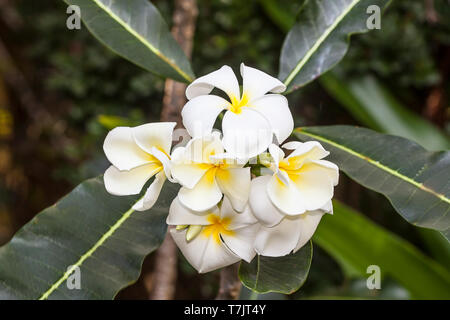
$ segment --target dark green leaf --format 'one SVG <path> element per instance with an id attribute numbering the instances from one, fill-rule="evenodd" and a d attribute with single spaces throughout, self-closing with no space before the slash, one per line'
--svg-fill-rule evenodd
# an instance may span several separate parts
<path id="1" fill-rule="evenodd" d="M 450 274 L 447 269 L 423 254 L 411 244 L 385 229 L 377 225 L 362 215 L 337 201 L 334 201 L 334 215 L 325 215 L 318 227 L 312 240 L 325 250 L 339 262 L 348 273 L 366 278 L 370 276 L 367 272 L 367 267 L 371 265 L 379 265 L 382 277 L 390 276 L 410 292 L 413 298 L 420 299 L 450 299 Z M 383 289 L 383 280 L 380 285 Z"/>
<path id="2" fill-rule="evenodd" d="M 349 38 L 351 34 L 364 32 L 368 31 L 366 23 L 371 14 L 366 13 L 368 6 L 377 5 L 382 11 L 388 4 L 390 0 L 309 0 L 304 3 L 297 17 L 297 22 L 287 35 L 282 48 L 280 59 L 280 70 L 278 78 L 283 80 L 288 88 L 288 92 L 305 85 L 333 67 L 344 57 L 348 49 Z"/>
<path id="3" fill-rule="evenodd" d="M 430 152 L 412 141 L 400 137 L 382 134 L 363 128 L 339 125 L 340 126 L 308 127 L 296 129 L 295 136 L 302 141 L 316 140 L 322 143 L 331 153 L 328 160 L 335 162 L 346 174 L 359 183 L 368 188 L 381 193 L 387 197 L 398 212 L 409 222 L 415 225 L 437 230 L 443 233 L 448 239 L 450 224 L 450 152 Z"/>
<path id="4" fill-rule="evenodd" d="M 445 150 L 450 148 L 450 143 L 448 138 L 436 127 L 419 116 L 409 110 L 405 107 L 380 84 L 375 78 L 368 76 L 344 82 L 335 75 L 331 73 L 327 73 L 320 78 L 321 84 L 325 86 L 328 92 L 336 99 L 358 120 L 363 124 L 371 128 L 382 132 L 400 136 L 415 141 L 430 150 Z"/>
<path id="5" fill-rule="evenodd" d="M 169 31 L 168 26 L 155 6 L 147 0 L 129 0 L 125 1 L 109 0 L 64 0 L 67 4 L 80 6 L 81 18 L 89 30 L 97 39 L 116 53 L 143 68 L 158 75 L 189 83 L 194 77 L 189 61 Z"/>
<path id="6" fill-rule="evenodd" d="M 139 197 L 123 197 L 113 196 L 107 193 L 103 184 L 103 179 L 99 177 L 85 181 L 53 206 L 46 209 L 18 231 L 11 241 L 0 249 L 0 300 L 7 299 L 112 299 L 120 289 L 137 280 L 144 257 L 160 246 L 166 232 L 167 226 L 165 220 L 171 200 L 175 197 L 177 189 L 175 185 L 166 183 L 158 200 L 153 208 L 145 212 L 134 212 L 131 208 Z M 70 275 L 69 267 L 78 265 L 81 276 L 81 290 L 69 289 L 66 281 Z"/>
<path id="7" fill-rule="evenodd" d="M 450 243 L 444 235 L 434 230 L 423 228 L 418 228 L 417 230 L 431 255 L 436 261 L 440 263 L 444 266 L 450 266 Z"/>
<path id="8" fill-rule="evenodd" d="M 312 257 L 312 245 L 309 241 L 306 245 L 297 252 L 283 257 L 267 257 L 257 255 L 251 263 L 241 262 L 239 270 L 239 277 L 243 284 L 248 288 L 258 293 L 277 292 L 288 294 L 295 292 L 303 285 L 308 275 Z"/>
<path id="9" fill-rule="evenodd" d="M 278 2 L 274 0 L 259 0 L 265 12 L 270 19 L 282 30 L 286 32 L 294 25 L 295 21 L 295 14 L 291 11 L 284 7 Z"/>

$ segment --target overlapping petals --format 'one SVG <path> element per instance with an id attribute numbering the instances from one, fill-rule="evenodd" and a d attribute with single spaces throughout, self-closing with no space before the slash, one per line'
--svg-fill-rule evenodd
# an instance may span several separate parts
<path id="1" fill-rule="evenodd" d="M 277 225 L 270 227 L 261 226 L 255 240 L 255 250 L 260 255 L 276 257 L 282 256 L 297 252 L 300 249 L 310 240 L 316 229 L 322 217 L 326 213 L 332 213 L 332 205 L 330 201 L 324 208 L 312 211 L 308 211 L 300 215 L 294 216 L 284 216 Z M 269 206 L 267 209 L 270 213 L 276 215 L 277 208 Z"/>
<path id="2" fill-rule="evenodd" d="M 273 176 L 267 181 L 266 193 L 274 205 L 283 213 L 289 215 L 296 215 L 321 208 L 332 199 L 334 191 L 334 187 L 338 182 L 338 168 L 334 163 L 321 159 L 329 154 L 317 141 L 303 142 L 290 142 L 283 147 L 293 150 L 291 154 L 286 157 L 283 151 L 277 145 L 270 145 L 269 150 L 274 162 L 271 168 L 274 172 Z"/>
<path id="3" fill-rule="evenodd" d="M 170 233 L 183 254 L 189 262 L 198 272 L 203 273 L 215 270 L 237 262 L 242 259 L 248 262 L 252 260 L 256 253 L 253 246 L 256 235 L 260 227 L 256 219 L 252 214 L 248 206 L 244 210 L 242 213 L 237 213 L 233 208 L 229 199 L 225 197 L 220 205 L 203 212 L 193 211 L 183 205 L 177 196 L 172 203 L 166 223 L 170 225 L 183 226 L 180 228 L 171 229 Z M 191 239 L 187 240 L 187 234 L 192 226 L 196 226 L 197 234 Z"/>
<path id="4" fill-rule="evenodd" d="M 282 149 L 275 145 L 270 145 L 269 150 L 272 160 L 270 167 L 274 173 L 270 175 L 261 176 L 252 180 L 249 201 L 252 211 L 262 226 L 255 240 L 255 249 L 258 254 L 269 256 L 283 256 L 297 251 L 309 241 L 316 229 L 324 213 L 332 213 L 332 206 L 331 201 L 334 187 L 338 182 L 338 167 L 330 162 L 322 159 L 329 154 L 318 142 L 289 142 L 282 147 L 292 150 L 291 154 L 286 157 Z"/>
<path id="5" fill-rule="evenodd" d="M 118 127 L 110 131 L 105 139 L 103 149 L 108 159 L 112 164 L 106 171 L 104 175 L 104 181 L 107 191 L 112 194 L 121 196 L 139 194 L 146 183 L 150 178 L 156 175 L 155 179 L 146 192 L 143 198 L 136 203 L 133 208 L 136 210 L 146 210 L 152 207 L 156 200 L 167 177 L 170 177 L 170 150 L 172 142 L 172 134 L 175 123 L 165 122 L 160 123 L 151 123 L 135 127 Z"/>
<path id="6" fill-rule="evenodd" d="M 209 209 L 216 205 L 222 198 L 222 194 L 225 194 L 230 200 L 235 210 L 242 211 L 247 203 L 250 190 L 250 167 L 244 167 L 246 160 L 238 162 L 236 159 L 229 159 L 224 150 L 219 134 L 212 134 L 205 136 L 192 139 L 185 147 L 181 147 L 176 149 L 173 154 L 172 176 L 182 185 L 178 196 L 181 203 L 192 210 L 199 211 L 204 211 Z"/>
<path id="7" fill-rule="evenodd" d="M 220 69 L 197 79 L 189 85 L 186 91 L 186 95 L 189 100 L 182 110 L 183 123 L 191 136 L 196 137 L 209 133 L 221 111 L 226 110 L 222 123 L 223 136 L 223 144 L 227 152 L 242 158 L 251 158 L 265 151 L 272 141 L 274 136 L 279 143 L 283 142 L 291 133 L 293 129 L 293 119 L 289 109 L 287 100 L 284 96 L 277 94 L 285 90 L 284 84 L 278 80 L 259 70 L 241 64 L 241 73 L 243 80 L 243 90 L 241 95 L 238 82 L 230 66 L 224 66 Z M 225 92 L 229 100 L 213 95 L 209 95 L 213 88 L 217 88 Z M 266 94 L 270 91 L 274 94 Z"/>
<path id="8" fill-rule="evenodd" d="M 104 174 L 105 187 L 109 193 L 120 196 L 139 194 L 150 178 L 154 178 L 143 197 L 134 204 L 134 210 L 147 210 L 154 205 L 166 180 L 179 183 L 182 187 L 170 207 L 166 223 L 175 227 L 169 231 L 189 263 L 202 274 L 243 260 L 250 262 L 256 254 L 274 257 L 285 256 L 299 250 L 311 239 L 324 213 L 332 213 L 331 199 L 338 181 L 338 169 L 336 165 L 324 159 L 329 153 L 317 142 L 288 142 L 279 147 L 290 135 L 293 129 L 293 120 L 286 98 L 279 94 L 287 88 L 283 83 L 261 71 L 241 64 L 242 93 L 237 79 L 231 68 L 226 66 L 199 78 L 190 84 L 186 90 L 188 101 L 182 111 L 183 123 L 192 139 L 171 152 L 174 123 L 151 123 L 136 127 L 118 127 L 109 132 L 104 143 L 104 151 L 111 165 Z M 257 177 L 252 178 L 251 169 L 255 167 L 251 159 L 259 155 L 267 156 L 258 158 Z M 222 113 L 222 134 L 214 130 L 214 124 Z M 210 94 L 214 87 L 224 92 L 224 97 Z"/>

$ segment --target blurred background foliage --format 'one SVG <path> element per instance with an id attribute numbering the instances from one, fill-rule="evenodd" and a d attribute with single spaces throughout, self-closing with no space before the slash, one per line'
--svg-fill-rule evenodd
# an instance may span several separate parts
<path id="1" fill-rule="evenodd" d="M 118 125 L 134 125 L 159 120 L 164 82 L 115 55 L 94 39 L 85 28 L 70 31 L 66 27 L 66 6 L 60 0 L 0 0 L 0 245 L 9 240 L 13 233 L 40 211 L 53 203 L 84 179 L 103 173 L 107 163 L 102 151 L 103 140 L 108 130 Z M 450 59 L 450 5 L 448 0 L 394 0 L 382 18 L 382 29 L 352 37 L 350 49 L 343 61 L 333 71 L 289 96 L 290 105 L 297 126 L 308 125 L 353 124 L 366 126 L 383 132 L 401 135 L 417 141 L 429 149 L 448 149 L 448 135 L 450 131 L 449 85 Z M 237 72 L 241 61 L 275 75 L 278 70 L 278 59 L 283 39 L 293 22 L 302 1 L 274 0 L 198 0 L 199 12 L 193 55 L 193 65 L 196 75 L 202 75 L 228 63 Z M 366 218 L 411 243 L 448 269 L 450 265 L 450 246 L 433 232 L 421 230 L 405 222 L 393 209 L 385 198 L 354 183 L 343 175 L 335 196 L 351 207 L 363 213 Z M 386 277 L 382 283 L 382 290 L 367 290 L 363 277 L 348 272 L 321 248 L 316 245 L 309 278 L 302 289 L 288 299 L 339 298 L 409 298 L 410 292 L 393 279 Z M 213 298 L 217 290 L 218 274 L 198 275 L 180 255 L 177 298 Z M 153 276 L 145 271 L 151 269 L 152 257 L 145 262 L 143 275 L 137 283 L 121 292 L 117 298 L 145 298 Z M 159 0 L 154 2 L 169 23 L 171 19 L 172 2 Z M 267 294 L 257 298 L 288 298 L 277 294 Z M 256 297 L 244 289 L 242 298 Z"/>

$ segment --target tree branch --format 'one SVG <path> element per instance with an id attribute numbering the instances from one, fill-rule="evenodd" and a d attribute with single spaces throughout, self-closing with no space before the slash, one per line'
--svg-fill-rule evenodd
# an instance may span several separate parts
<path id="1" fill-rule="evenodd" d="M 195 30 L 195 24 L 198 13 L 196 2 L 196 0 L 175 0 L 175 8 L 173 16 L 173 23 L 172 34 L 183 50 L 189 59 L 191 56 L 193 44 L 193 38 Z M 181 110 L 186 102 L 185 92 L 187 84 L 178 82 L 168 78 L 165 83 L 165 92 L 163 100 L 163 107 L 161 115 L 161 121 L 173 121 L 178 123 L 178 126 L 181 126 Z"/>
<path id="2" fill-rule="evenodd" d="M 236 300 L 239 296 L 241 288 L 241 283 L 239 279 L 238 280 L 238 276 L 239 262 L 232 265 L 227 267 L 226 267 L 221 270 L 220 277 L 220 285 L 218 293 L 215 300 Z"/>
<path id="3" fill-rule="evenodd" d="M 176 286 L 177 270 L 177 247 L 168 232 L 162 246 L 157 250 L 152 286 L 153 284 L 153 291 L 150 297 L 153 299 L 164 300 L 169 300 L 174 298 Z M 193 38 L 195 30 L 195 24 L 198 13 L 196 0 L 175 0 L 175 8 L 173 16 L 173 24 L 172 33 L 175 39 L 180 45 L 187 56 L 190 57 L 193 45 Z M 180 127 L 182 122 L 181 115 L 181 110 L 186 101 L 185 94 L 186 84 L 167 79 L 165 83 L 165 87 L 161 117 L 161 121 L 175 121 Z"/>

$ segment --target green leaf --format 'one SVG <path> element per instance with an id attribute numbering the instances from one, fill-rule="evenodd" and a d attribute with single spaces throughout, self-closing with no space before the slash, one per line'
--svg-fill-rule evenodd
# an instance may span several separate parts
<path id="1" fill-rule="evenodd" d="M 98 123 L 102 125 L 105 129 L 111 130 L 116 127 L 121 126 L 134 126 L 138 125 L 131 120 L 127 118 L 118 116 L 111 115 L 99 114 L 97 118 Z"/>
<path id="2" fill-rule="evenodd" d="M 88 29 L 97 39 L 117 54 L 137 65 L 155 74 L 184 82 L 191 82 L 194 77 L 189 61 L 180 47 L 172 36 L 166 23 L 155 6 L 147 0 L 129 0 L 125 1 L 111 0 L 64 0 L 67 4 L 80 6 L 81 18 Z"/>
<path id="3" fill-rule="evenodd" d="M 295 254 L 280 257 L 268 257 L 257 255 L 250 264 L 242 261 L 239 270 L 239 277 L 242 283 L 248 288 L 258 293 L 277 292 L 286 294 L 290 294 L 298 290 L 304 283 L 308 275 L 311 263 L 312 255 L 312 245 L 310 241 Z"/>
<path id="4" fill-rule="evenodd" d="M 167 229 L 165 221 L 170 203 L 175 196 L 177 189 L 173 184 L 166 183 L 158 200 L 153 208 L 145 212 L 135 212 L 131 207 L 138 200 L 137 196 L 124 197 L 112 196 L 106 192 L 102 176 L 84 182 L 54 205 L 40 213 L 20 230 L 9 243 L 0 248 L 0 300 L 9 299 L 112 299 L 120 289 L 136 281 L 139 275 L 144 257 L 160 246 Z M 69 289 L 66 281 L 75 267 L 79 267 L 81 278 L 81 290 Z"/>
<path id="5" fill-rule="evenodd" d="M 420 144 L 430 150 L 445 150 L 450 148 L 450 141 L 438 128 L 433 125 L 405 107 L 374 78 L 370 76 L 344 81 L 332 73 L 326 73 L 319 79 L 321 83 L 333 97 L 337 100 L 358 120 L 363 124 L 375 130 L 399 136 L 410 139 Z"/>
<path id="6" fill-rule="evenodd" d="M 430 152 L 419 145 L 407 139 L 395 136 L 381 134 L 368 129 L 350 126 L 338 125 L 339 126 L 309 127 L 296 129 L 295 136 L 302 141 L 316 140 L 322 143 L 331 153 L 328 159 L 336 163 L 348 176 L 367 188 L 381 193 L 389 199 L 395 209 L 409 222 L 415 225 L 437 230 L 443 233 L 449 241 L 450 229 L 450 168 L 450 151 Z"/>
<path id="7" fill-rule="evenodd" d="M 281 6 L 279 2 L 272 0 L 259 0 L 267 16 L 282 30 L 286 32 L 294 25 L 295 21 L 295 16 L 292 12 L 287 10 L 286 8 Z"/>
<path id="8" fill-rule="evenodd" d="M 390 276 L 410 292 L 413 298 L 420 299 L 450 299 L 450 274 L 447 269 L 422 253 L 411 244 L 387 230 L 377 225 L 361 214 L 334 200 L 334 215 L 325 215 L 318 227 L 313 237 L 313 242 L 325 250 L 347 270 L 356 275 L 367 278 L 367 267 L 371 265 L 379 265 L 382 277 Z M 380 285 L 383 287 L 383 280 Z"/>
<path id="9" fill-rule="evenodd" d="M 423 228 L 418 228 L 417 230 L 419 233 L 432 257 L 442 265 L 445 266 L 450 266 L 450 244 L 444 236 L 440 233 L 434 230 Z"/>
<path id="10" fill-rule="evenodd" d="M 366 20 L 371 16 L 365 12 L 370 5 L 376 5 L 383 10 L 389 4 L 390 0 L 308 0 L 302 6 L 297 17 L 297 22 L 289 32 L 285 39 L 280 56 L 280 69 L 278 78 L 283 80 L 289 92 L 305 85 L 333 67 L 344 57 L 348 49 L 350 34 L 367 32 Z"/>

